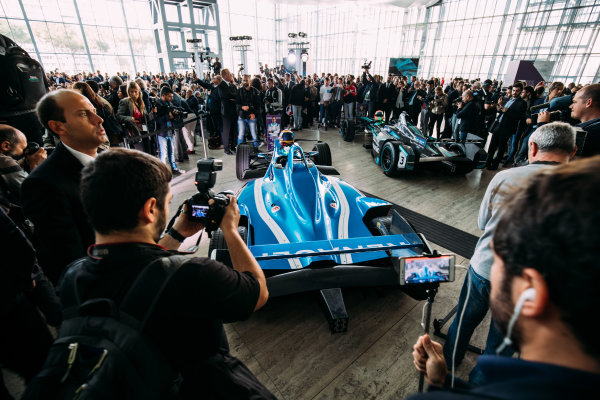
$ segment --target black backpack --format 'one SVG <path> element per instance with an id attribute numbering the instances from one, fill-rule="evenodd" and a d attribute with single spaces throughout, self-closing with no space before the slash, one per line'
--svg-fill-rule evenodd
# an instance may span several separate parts
<path id="1" fill-rule="evenodd" d="M 3 76 L 0 80 L 0 117 L 10 117 L 22 114 L 34 110 L 38 101 L 47 91 L 47 84 L 44 71 L 40 63 L 29 56 L 29 54 L 8 37 L 0 34 L 0 76 Z"/>
<path id="2" fill-rule="evenodd" d="M 71 266 L 65 276 L 61 290 L 62 303 L 69 306 L 64 310 L 64 319 L 57 338 L 51 348 L 41 371 L 28 385 L 23 399 L 78 399 L 82 400 L 111 399 L 167 399 L 175 396 L 174 374 L 167 362 L 150 342 L 143 337 L 142 333 L 163 291 L 174 274 L 187 259 L 183 256 L 171 256 L 156 260 L 144 268 L 118 306 L 111 299 L 97 298 L 81 303 L 76 283 L 82 274 L 82 267 L 86 259 L 80 259 Z"/>

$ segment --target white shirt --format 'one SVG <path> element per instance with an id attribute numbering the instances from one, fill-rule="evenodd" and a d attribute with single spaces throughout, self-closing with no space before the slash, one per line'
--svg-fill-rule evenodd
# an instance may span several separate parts
<path id="1" fill-rule="evenodd" d="M 332 92 L 332 88 L 328 86 L 324 85 L 322 85 L 320 89 L 321 102 L 325 102 L 325 101 L 329 102 L 331 99 L 332 95 L 331 90 Z"/>
<path id="2" fill-rule="evenodd" d="M 63 144 L 68 151 L 79 161 L 80 161 L 83 166 L 85 167 L 89 165 L 90 163 L 94 161 L 94 158 L 88 155 L 73 149 L 68 146 L 63 142 Z"/>

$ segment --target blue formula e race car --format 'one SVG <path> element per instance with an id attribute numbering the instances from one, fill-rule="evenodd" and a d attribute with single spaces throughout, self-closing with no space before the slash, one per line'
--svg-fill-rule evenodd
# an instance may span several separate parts
<path id="1" fill-rule="evenodd" d="M 342 287 L 354 287 L 399 285 L 399 258 L 431 253 L 425 238 L 419 234 L 396 212 L 391 210 L 391 204 L 381 199 L 369 197 L 334 175 L 338 173 L 333 167 L 317 165 L 314 160 L 320 160 L 319 151 L 306 152 L 293 140 L 289 143 L 275 142 L 274 150 L 266 154 L 256 154 L 254 160 L 268 160 L 261 177 L 247 182 L 237 195 L 241 215 L 239 232 L 266 275 L 270 296 L 273 297 L 308 291 L 319 291 L 324 302 L 332 332 L 344 332 L 347 328 L 348 320 L 341 292 Z M 226 264 L 230 262 L 226 244 L 221 233 L 218 229 L 212 233 L 209 249 L 209 256 Z M 419 285 L 405 285 L 402 289 L 416 299 L 426 299 L 425 287 Z M 323 142 L 319 148 L 328 149 Z"/>
<path id="2" fill-rule="evenodd" d="M 392 176 L 404 171 L 411 171 L 417 169 L 431 169 L 445 171 L 456 174 L 466 174 L 476 168 L 479 169 L 484 168 L 487 158 L 487 154 L 484 149 L 485 141 L 478 136 L 469 134 L 465 141 L 461 141 L 446 139 L 438 140 L 422 135 L 418 128 L 407 121 L 405 113 L 402 113 L 394 124 L 385 125 L 382 120 L 375 120 L 365 117 L 361 117 L 358 122 L 364 126 L 365 134 L 364 147 L 371 150 L 372 157 L 386 175 Z"/>

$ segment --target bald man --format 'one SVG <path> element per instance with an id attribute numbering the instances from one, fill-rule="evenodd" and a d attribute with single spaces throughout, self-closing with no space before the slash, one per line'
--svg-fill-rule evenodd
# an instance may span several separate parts
<path id="1" fill-rule="evenodd" d="M 88 222 L 80 198 L 80 178 L 82 168 L 94 160 L 98 147 L 107 140 L 102 124 L 103 120 L 96 113 L 94 107 L 87 98 L 75 91 L 66 89 L 48 93 L 38 102 L 36 112 L 42 125 L 60 139 L 60 143 L 44 163 L 34 170 L 23 183 L 21 200 L 25 216 L 34 223 L 37 249 L 40 264 L 51 281 L 56 284 L 66 266 L 76 259 L 86 255 L 87 247 L 94 243 L 94 233 Z"/>
<path id="2" fill-rule="evenodd" d="M 26 136 L 19 130 L 9 125 L 0 124 L 0 206 L 4 206 L 7 214 L 10 212 L 11 205 L 20 205 L 20 189 L 23 182 L 28 176 L 27 171 L 23 169 L 23 165 L 30 172 L 46 158 L 46 152 L 42 147 L 36 152 L 27 156 L 24 163 L 19 162 L 24 158 L 24 151 L 28 144 Z"/>

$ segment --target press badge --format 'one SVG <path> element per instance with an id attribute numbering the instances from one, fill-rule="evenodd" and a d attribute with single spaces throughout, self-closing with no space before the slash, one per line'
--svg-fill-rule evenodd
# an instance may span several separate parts
<path id="1" fill-rule="evenodd" d="M 148 126 L 146 125 L 142 125 L 142 131 L 143 131 L 147 132 L 148 130 Z"/>

